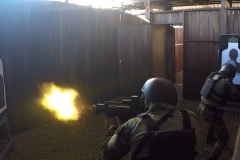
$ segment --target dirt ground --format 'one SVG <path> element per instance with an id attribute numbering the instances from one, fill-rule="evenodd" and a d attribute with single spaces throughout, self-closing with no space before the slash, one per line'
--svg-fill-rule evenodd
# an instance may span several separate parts
<path id="1" fill-rule="evenodd" d="M 86 109 L 81 117 L 78 121 L 66 121 L 68 122 L 56 121 L 52 122 L 39 127 L 20 134 L 14 135 L 12 137 L 15 143 L 16 151 L 8 151 L 6 156 L 6 160 L 103 160 L 101 153 L 101 146 L 104 138 L 108 130 L 104 126 L 104 119 L 103 115 L 96 116 L 90 109 Z M 175 107 L 178 109 L 188 109 L 196 113 L 199 118 L 198 120 L 200 128 L 201 136 L 201 146 L 198 155 L 197 160 L 206 160 L 213 146 L 205 144 L 205 142 L 207 131 L 207 127 L 200 117 L 197 112 L 198 101 L 190 101 L 182 99 L 182 84 L 176 85 L 178 93 L 178 105 Z M 230 134 L 230 141 L 219 159 L 220 160 L 231 160 L 233 153 L 236 138 L 239 126 L 239 113 L 235 112 L 225 112 L 223 118 L 226 124 L 228 130 Z M 123 159 L 130 160 L 130 156 L 128 155 Z"/>

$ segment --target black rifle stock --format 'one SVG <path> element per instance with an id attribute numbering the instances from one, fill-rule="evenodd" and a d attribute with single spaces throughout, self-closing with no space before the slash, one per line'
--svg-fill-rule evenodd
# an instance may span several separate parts
<path id="1" fill-rule="evenodd" d="M 144 108 L 144 107 L 138 96 L 133 96 L 132 95 L 131 100 L 128 99 L 124 99 L 120 102 L 112 101 L 106 101 L 102 104 L 103 103 L 99 103 L 91 108 L 94 110 L 96 115 L 98 115 L 102 113 L 106 113 L 104 114 L 109 117 L 118 116 L 119 119 L 121 123 L 123 123 L 127 121 L 129 119 L 138 116 L 136 115 L 146 111 Z"/>

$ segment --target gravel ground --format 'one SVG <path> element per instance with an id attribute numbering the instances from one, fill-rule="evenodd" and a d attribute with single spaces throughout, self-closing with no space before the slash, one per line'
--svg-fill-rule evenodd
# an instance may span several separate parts
<path id="1" fill-rule="evenodd" d="M 85 110 L 84 114 L 82 115 L 80 120 L 76 121 L 66 121 L 68 122 L 57 121 L 47 124 L 20 134 L 14 135 L 12 137 L 15 142 L 16 151 L 9 151 L 6 156 L 6 160 L 102 160 L 101 153 L 101 145 L 107 131 L 103 124 L 104 124 L 104 119 L 103 115 L 96 116 L 89 110 Z M 230 141 L 224 150 L 219 160 L 230 160 L 233 154 L 234 147 L 238 129 L 239 127 L 239 113 L 233 112 L 225 112 L 223 118 L 227 126 L 227 128 L 230 134 Z M 205 142 L 207 131 L 207 127 L 200 117 L 198 121 L 199 121 L 201 136 L 201 145 L 197 159 L 198 160 L 205 160 L 209 154 L 213 146 L 205 144 Z M 176 85 L 178 92 L 178 104 L 176 108 L 181 109 L 187 109 L 191 110 L 198 115 L 197 111 L 198 101 L 190 101 L 182 99 L 182 85 Z M 122 159 L 130 160 L 130 156 L 128 155 Z"/>

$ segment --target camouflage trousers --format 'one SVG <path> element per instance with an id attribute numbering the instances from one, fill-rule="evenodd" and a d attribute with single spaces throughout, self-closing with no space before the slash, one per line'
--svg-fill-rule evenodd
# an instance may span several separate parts
<path id="1" fill-rule="evenodd" d="M 208 136 L 212 136 L 215 135 L 218 139 L 213 148 L 210 155 L 210 159 L 217 159 L 221 154 L 223 150 L 227 144 L 229 140 L 229 134 L 223 121 L 222 118 L 221 110 L 216 109 L 218 108 L 211 110 L 213 109 L 207 108 L 201 104 L 200 104 L 198 109 L 199 113 L 203 119 L 208 125 Z"/>

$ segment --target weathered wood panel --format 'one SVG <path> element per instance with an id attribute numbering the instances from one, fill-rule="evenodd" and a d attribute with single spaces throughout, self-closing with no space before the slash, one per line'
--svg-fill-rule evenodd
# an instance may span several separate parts
<path id="1" fill-rule="evenodd" d="M 100 102 L 113 98 L 119 95 L 118 43 L 117 35 L 117 26 L 122 23 L 129 24 L 145 24 L 143 20 L 129 14 L 125 14 L 121 17 L 122 13 L 116 11 L 100 10 L 89 8 L 82 8 L 78 6 L 65 3 L 42 1 L 14 1 L 8 2 L 0 2 L 1 7 L 0 14 L 1 19 L 0 24 L 0 54 L 3 61 L 6 81 L 7 98 L 10 126 L 13 133 L 23 131 L 43 123 L 52 119 L 51 115 L 36 104 L 36 100 L 40 95 L 38 85 L 45 82 L 54 82 L 59 86 L 75 88 L 80 94 L 86 104 Z"/>
<path id="2" fill-rule="evenodd" d="M 219 42 L 219 10 L 205 10 L 203 11 L 191 11 L 185 12 L 184 35 L 184 64 L 183 73 L 184 77 L 183 82 L 183 98 L 186 99 L 196 100 L 200 100 L 200 95 L 199 93 L 203 84 L 204 84 L 206 78 L 209 73 L 213 71 L 219 70 L 220 64 L 220 60 L 218 56 Z"/>
<path id="3" fill-rule="evenodd" d="M 135 25 L 145 25 L 149 24 L 149 23 L 136 16 L 133 16 L 127 13 L 122 12 L 119 16 L 120 20 L 121 20 L 120 25 L 130 25 L 128 24 Z"/>
<path id="4" fill-rule="evenodd" d="M 219 69 L 218 46 L 220 29 L 219 24 L 219 9 L 205 9 L 201 10 L 196 10 L 176 11 L 172 11 L 160 12 L 152 15 L 152 20 L 154 24 L 179 24 L 184 23 L 184 27 L 183 58 L 183 74 L 188 75 L 193 78 L 193 75 L 205 73 L 209 74 L 211 71 Z M 204 82 L 206 77 L 200 79 L 200 83 L 194 83 L 199 81 L 199 77 L 192 79 L 183 79 L 183 98 L 187 99 L 196 100 L 200 98 L 198 89 L 202 87 L 202 83 Z M 175 70 L 177 70 L 178 62 L 177 64 L 175 60 Z M 175 50 L 179 50 L 176 47 Z M 208 59 L 212 57 L 214 59 Z M 195 90 L 191 89 L 195 87 Z M 175 17 L 177 18 L 170 18 Z M 186 76 L 183 77 L 186 78 Z"/>
<path id="5" fill-rule="evenodd" d="M 175 58 L 174 56 L 175 62 L 175 73 L 183 71 L 183 45 L 181 44 L 175 44 Z"/>
<path id="6" fill-rule="evenodd" d="M 141 91 L 141 89 L 145 81 L 151 77 L 152 77 L 152 62 L 151 49 L 152 45 L 151 44 L 152 30 L 150 25 L 141 25 L 143 26 L 135 25 L 128 25 L 124 26 L 122 25 L 118 27 L 118 36 L 119 42 L 118 46 L 119 52 L 119 68 L 120 90 L 120 94 L 125 96 L 138 95 Z"/>
<path id="7" fill-rule="evenodd" d="M 218 54 L 219 44 L 214 42 L 185 42 L 184 47 L 184 60 L 188 62 L 189 63 L 184 63 L 184 71 L 189 72 L 209 72 L 214 71 L 219 69 L 219 64 L 220 58 L 219 60 Z"/>
<path id="8" fill-rule="evenodd" d="M 183 70 L 183 28 L 175 28 L 175 55 L 174 53 L 175 57 L 175 73 L 179 72 Z"/>
<path id="9" fill-rule="evenodd" d="M 185 42 L 184 45 L 184 73 L 183 71 L 184 76 L 183 83 L 184 87 L 183 91 L 184 97 L 185 99 L 198 100 L 200 99 L 199 95 L 201 88 L 204 83 L 206 78 L 212 71 L 216 71 L 219 70 L 219 64 L 220 60 L 218 56 L 218 52 L 219 46 L 218 42 Z M 200 75 L 205 75 L 205 78 L 204 76 Z"/>
<path id="10" fill-rule="evenodd" d="M 217 10 L 210 10 L 202 11 L 198 10 L 200 11 L 193 11 L 183 12 L 185 13 L 184 18 L 184 40 L 195 40 L 210 41 L 214 41 L 219 40 L 219 15 L 218 17 L 219 11 Z"/>
<path id="11" fill-rule="evenodd" d="M 227 10 L 227 25 L 226 23 L 227 27 L 226 25 L 227 30 L 227 34 L 240 34 L 240 8 L 238 9 L 234 8 L 236 9 L 231 9 Z"/>
<path id="12" fill-rule="evenodd" d="M 155 24 L 182 24 L 183 22 L 183 12 L 181 11 L 175 11 L 167 12 L 169 11 L 165 11 L 157 13 L 152 13 L 152 23 Z"/>

